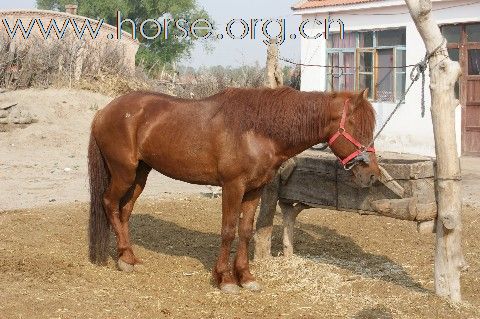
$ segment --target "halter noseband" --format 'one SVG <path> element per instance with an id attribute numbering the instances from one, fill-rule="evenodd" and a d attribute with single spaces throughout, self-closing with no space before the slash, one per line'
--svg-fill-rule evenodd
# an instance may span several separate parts
<path id="1" fill-rule="evenodd" d="M 366 147 L 358 141 L 351 135 L 345 131 L 345 123 L 350 99 L 346 99 L 344 105 L 342 116 L 339 128 L 335 134 L 329 139 L 328 144 L 331 149 L 332 144 L 336 141 L 339 136 L 343 136 L 353 144 L 358 149 L 352 153 L 348 156 L 343 159 L 338 158 L 341 163 L 346 170 L 349 170 L 355 166 L 358 162 L 362 161 L 367 164 L 369 163 L 369 158 L 367 152 L 375 153 L 374 147 Z"/>

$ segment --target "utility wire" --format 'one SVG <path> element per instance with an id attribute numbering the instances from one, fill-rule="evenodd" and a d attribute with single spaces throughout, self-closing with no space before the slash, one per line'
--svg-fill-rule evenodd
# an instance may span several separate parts
<path id="1" fill-rule="evenodd" d="M 300 66 L 310 67 L 329 68 L 350 69 L 361 69 L 361 67 L 357 66 L 339 66 L 327 65 L 313 64 L 297 62 L 291 60 L 283 57 L 279 57 L 279 60 L 295 65 Z M 396 66 L 370 66 L 367 68 L 376 69 L 402 69 L 407 68 L 414 67 L 417 65 L 415 64 L 408 64 L 410 65 Z M 362 68 L 366 69 L 365 67 Z M 367 72 L 369 71 L 364 71 Z"/>

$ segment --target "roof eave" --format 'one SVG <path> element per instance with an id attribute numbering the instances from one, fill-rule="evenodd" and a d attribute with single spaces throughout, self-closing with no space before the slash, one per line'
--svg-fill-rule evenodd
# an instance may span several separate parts
<path id="1" fill-rule="evenodd" d="M 295 15 L 311 14 L 320 13 L 335 12 L 350 11 L 370 9 L 374 8 L 378 8 L 403 5 L 405 7 L 405 0 L 389 0 L 385 1 L 373 1 L 369 2 L 352 4 L 344 5 L 335 5 L 319 7 L 301 8 L 295 7 L 304 2 L 300 2 L 293 6 L 291 8 Z"/>

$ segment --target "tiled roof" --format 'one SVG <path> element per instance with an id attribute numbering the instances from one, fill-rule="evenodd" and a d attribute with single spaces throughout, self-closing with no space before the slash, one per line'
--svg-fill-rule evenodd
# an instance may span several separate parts
<path id="1" fill-rule="evenodd" d="M 353 4 L 362 3 L 372 2 L 377 1 L 381 1 L 379 0 L 342 0 L 344 1 L 338 0 L 304 0 L 294 5 L 293 5 L 292 9 L 295 10 L 313 8 L 323 7 L 330 6 L 337 6 Z"/>

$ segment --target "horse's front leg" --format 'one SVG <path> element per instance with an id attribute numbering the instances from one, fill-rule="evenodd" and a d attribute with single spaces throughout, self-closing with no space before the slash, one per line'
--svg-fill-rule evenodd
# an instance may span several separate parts
<path id="1" fill-rule="evenodd" d="M 235 277 L 233 276 L 231 266 L 229 261 L 230 255 L 231 245 L 236 235 L 236 228 L 243 196 L 244 196 L 244 185 L 239 182 L 226 183 L 222 188 L 222 217 L 221 246 L 217 262 L 213 270 L 213 276 L 222 291 L 228 293 L 236 293 L 239 289 Z"/>
<path id="2" fill-rule="evenodd" d="M 255 280 L 255 279 L 249 270 L 248 247 L 250 241 L 253 235 L 253 225 L 255 213 L 262 193 L 262 189 L 256 189 L 245 194 L 241 206 L 241 215 L 238 232 L 239 234 L 239 239 L 237 253 L 235 260 L 235 274 L 239 283 L 244 288 L 257 291 L 261 289 L 260 285 Z"/>

